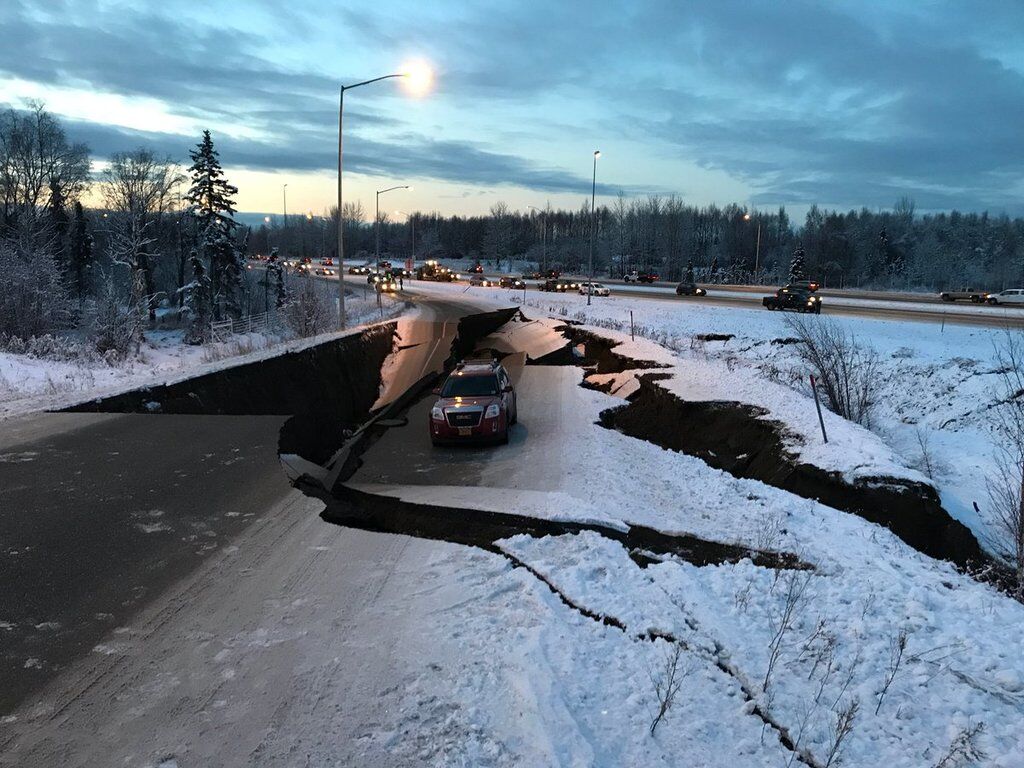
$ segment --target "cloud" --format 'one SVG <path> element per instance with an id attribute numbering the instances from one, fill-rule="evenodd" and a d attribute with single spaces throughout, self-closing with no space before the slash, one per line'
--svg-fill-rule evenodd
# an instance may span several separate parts
<path id="1" fill-rule="evenodd" d="M 711 168 L 749 190 L 750 200 L 861 206 L 889 205 L 903 193 L 916 198 L 920 207 L 1016 208 L 1024 155 L 1017 133 L 1024 120 L 1024 7 L 1017 4 L 894 4 L 879 0 L 786 0 L 708 0 L 601 3 L 524 1 L 485 7 L 403 0 L 355 8 L 325 1 L 288 8 L 270 0 L 248 3 L 245 16 L 219 20 L 205 6 L 174 0 L 140 10 L 82 0 L 8 0 L 12 8 L 0 29 L 0 70 L 14 77 L 52 85 L 71 85 L 162 101 L 179 113 L 217 126 L 246 125 L 254 139 L 219 138 L 226 162 L 254 168 L 328 170 L 334 167 L 333 144 L 337 87 L 406 52 L 427 54 L 441 70 L 436 94 L 416 112 L 389 98 L 354 101 L 347 164 L 355 172 L 431 178 L 487 187 L 512 184 L 549 192 L 579 192 L 589 180 L 560 168 L 559 152 L 576 143 L 614 138 L 636 153 L 636 168 L 666 167 L 663 176 L 646 180 L 630 176 L 627 192 L 675 188 L 670 160 Z M 113 129 L 98 124 L 74 126 L 102 154 L 120 142 L 144 140 L 184 151 L 193 138 Z"/>

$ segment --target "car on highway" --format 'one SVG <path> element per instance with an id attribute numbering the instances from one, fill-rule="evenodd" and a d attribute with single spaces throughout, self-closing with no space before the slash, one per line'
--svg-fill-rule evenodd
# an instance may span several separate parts
<path id="1" fill-rule="evenodd" d="M 812 292 L 802 288 L 786 286 L 777 290 L 774 296 L 767 296 L 763 298 L 763 306 L 770 310 L 785 310 L 819 314 L 821 309 L 821 299 Z"/>
<path id="2" fill-rule="evenodd" d="M 496 359 L 478 360 L 468 359 L 458 364 L 442 385 L 434 392 L 439 397 L 432 407 L 429 417 L 430 438 L 434 445 L 468 442 L 508 442 L 510 427 L 517 422 L 517 400 L 515 391 L 507 371 Z"/>
<path id="3" fill-rule="evenodd" d="M 369 267 L 364 265 L 365 266 L 353 266 L 348 269 L 348 273 L 351 275 L 364 275 L 369 273 Z"/>
<path id="4" fill-rule="evenodd" d="M 820 286 L 817 281 L 805 280 L 799 281 L 790 281 L 785 287 L 792 289 L 798 289 L 805 290 L 812 293 L 818 290 Z"/>
<path id="5" fill-rule="evenodd" d="M 991 295 L 987 292 L 968 287 L 962 287 L 958 289 L 942 292 L 938 295 L 943 301 L 952 302 L 960 300 L 968 300 L 973 303 L 983 303 L 987 301 Z"/>
<path id="6" fill-rule="evenodd" d="M 468 272 L 474 274 L 482 274 L 484 271 L 483 265 L 478 262 L 475 265 L 469 268 Z"/>
<path id="7" fill-rule="evenodd" d="M 428 281 L 449 282 L 460 279 L 462 277 L 450 269 L 445 267 L 435 260 L 427 260 L 424 264 L 417 268 L 415 275 L 417 279 Z"/>
<path id="8" fill-rule="evenodd" d="M 578 284 L 578 291 L 580 295 L 584 295 L 603 296 L 605 297 L 610 296 L 610 289 L 602 284 L 595 282 L 584 281 Z"/>
<path id="9" fill-rule="evenodd" d="M 380 293 L 394 293 L 398 291 L 399 287 L 399 283 L 388 274 L 382 274 L 379 279 L 375 284 L 375 290 Z"/>
<path id="10" fill-rule="evenodd" d="M 685 281 L 679 283 L 676 287 L 675 292 L 677 295 L 684 296 L 706 296 L 707 291 L 694 283 Z"/>
<path id="11" fill-rule="evenodd" d="M 503 276 L 498 280 L 499 287 L 514 289 L 521 289 L 525 288 L 525 281 L 518 277 L 507 275 L 508 276 Z"/>
<path id="12" fill-rule="evenodd" d="M 995 293 L 988 294 L 987 301 L 990 305 L 1024 305 L 1024 289 L 1008 289 Z"/>
<path id="13" fill-rule="evenodd" d="M 547 279 L 538 285 L 538 289 L 542 291 L 555 292 L 563 292 L 576 289 L 579 286 L 574 282 L 566 280 L 553 279 Z"/>
<path id="14" fill-rule="evenodd" d="M 334 266 L 333 258 L 329 257 L 325 257 L 320 260 L 321 265 L 324 266 L 330 267 Z"/>
<path id="15" fill-rule="evenodd" d="M 492 287 L 496 285 L 495 281 L 478 274 L 473 274 L 469 279 L 469 283 L 471 286 L 482 287 Z"/>
<path id="16" fill-rule="evenodd" d="M 412 278 L 412 271 L 400 266 L 392 266 L 389 271 L 392 276 L 397 279 L 399 278 L 408 279 Z"/>
<path id="17" fill-rule="evenodd" d="M 316 275 L 327 276 L 332 276 L 336 274 L 335 270 L 331 268 L 325 267 L 320 267 L 316 269 Z"/>
<path id="18" fill-rule="evenodd" d="M 623 278 L 624 282 L 629 283 L 652 283 L 659 280 L 660 276 L 652 272 L 639 272 L 635 270 L 624 275 Z"/>

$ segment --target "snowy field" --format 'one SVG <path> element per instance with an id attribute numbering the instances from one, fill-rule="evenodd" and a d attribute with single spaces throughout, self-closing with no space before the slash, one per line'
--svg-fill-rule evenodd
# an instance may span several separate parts
<path id="1" fill-rule="evenodd" d="M 989 535 L 985 522 L 986 480 L 993 471 L 996 446 L 994 402 L 1002 396 L 996 361 L 997 351 L 1008 331 L 997 329 L 833 316 L 829 318 L 879 353 L 881 366 L 872 428 L 904 465 L 927 473 L 941 494 L 944 507 L 983 540 Z M 571 294 L 543 294 L 529 290 L 525 306 L 544 313 L 629 334 L 631 313 L 637 336 L 667 348 L 676 359 L 723 364 L 726 369 L 701 381 L 704 386 L 715 386 L 722 398 L 744 401 L 743 392 L 754 398 L 760 381 L 784 385 L 795 394 L 809 395 L 806 366 L 797 358 L 793 345 L 772 344 L 772 340 L 790 338 L 796 334 L 787 324 L 788 313 L 770 313 L 759 308 L 718 307 L 684 300 L 669 302 L 629 295 L 593 300 L 588 308 L 585 297 Z M 488 296 L 497 304 L 522 304 L 522 293 L 474 288 L 466 295 Z M 806 411 L 810 401 L 801 396 L 781 405 Z M 466 287 L 433 284 L 425 290 L 462 292 Z M 694 337 L 711 334 L 732 336 L 726 341 L 702 341 Z M 815 419 L 813 411 L 802 416 Z"/>
<path id="2" fill-rule="evenodd" d="M 582 619 L 562 624 L 563 644 L 536 650 L 523 686 L 556 714 L 544 731 L 547 752 L 519 751 L 546 765 L 748 765 L 953 766 L 1018 766 L 1024 764 L 1024 662 L 1017 650 L 1024 605 L 912 549 L 881 526 L 755 481 L 735 478 L 700 461 L 594 425 L 598 413 L 621 400 L 589 391 L 581 396 L 576 417 L 564 423 L 563 464 L 558 449 L 490 472 L 495 488 L 483 493 L 428 486 L 391 487 L 384 492 L 418 503 L 441 503 L 622 526 L 634 524 L 796 554 L 812 571 L 776 571 L 749 562 L 702 567 L 672 559 L 640 569 L 621 545 L 593 533 L 541 538 L 518 536 L 501 543 L 502 549 L 543 577 L 567 603 L 622 625 L 598 634 L 630 639 L 613 652 Z M 993 357 L 999 331 L 840 319 L 882 355 L 885 377 L 873 432 L 832 417 L 826 422 L 843 451 L 835 454 L 808 441 L 807 460 L 856 475 L 860 459 L 867 475 L 882 469 L 907 478 L 927 480 L 920 466 L 921 442 L 930 445 L 933 476 L 947 507 L 982 533 L 986 525 L 968 506 L 975 499 L 984 510 L 984 474 L 991 465 L 992 431 L 982 414 L 995 395 Z M 586 305 L 576 297 L 527 295 L 535 316 L 551 315 L 628 330 L 630 308 L 645 339 L 632 345 L 620 330 L 608 332 L 629 354 L 670 364 L 681 395 L 768 404 L 806 439 L 817 422 L 802 383 L 804 373 L 788 346 L 771 345 L 771 339 L 793 336 L 782 317 L 773 313 L 629 299 Z M 656 686 L 665 682 L 675 645 L 652 637 L 669 638 L 681 646 L 679 702 L 651 738 L 644 729 L 657 710 Z M 504 715 L 482 691 L 467 691 L 482 723 L 500 723 Z M 728 341 L 692 342 L 697 333 L 734 334 Z M 615 710 L 608 711 L 606 679 L 616 679 Z M 429 286 L 428 292 L 455 292 L 457 286 Z M 507 303 L 510 294 L 491 292 L 494 303 Z M 781 730 L 795 749 L 779 749 Z M 623 676 L 622 665 L 645 665 Z M 719 755 L 707 753 L 709 744 L 723 747 Z M 470 628 L 485 620 L 471 614 Z"/>
<path id="3" fill-rule="evenodd" d="M 274 334 L 235 334 L 225 341 L 196 346 L 183 344 L 184 330 L 156 330 L 145 332 L 146 339 L 137 358 L 111 365 L 99 360 L 56 360 L 0 351 L 0 419 L 40 410 L 61 409 L 91 398 L 107 396 L 139 387 L 170 382 L 257 360 L 328 340 L 338 334 L 326 334 L 309 339 L 296 339 L 284 330 Z M 358 290 L 346 301 L 352 333 L 381 318 L 373 296 Z M 383 318 L 394 317 L 408 309 L 402 300 L 384 296 Z"/>

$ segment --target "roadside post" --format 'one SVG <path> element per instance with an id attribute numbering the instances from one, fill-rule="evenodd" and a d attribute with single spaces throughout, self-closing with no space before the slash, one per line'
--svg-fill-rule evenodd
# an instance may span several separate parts
<path id="1" fill-rule="evenodd" d="M 633 312 L 634 311 L 630 310 L 630 318 L 631 336 L 631 340 L 635 341 L 635 332 Z"/>
<path id="2" fill-rule="evenodd" d="M 810 382 L 812 390 L 814 396 L 814 400 L 821 430 L 823 437 L 824 443 L 828 444 L 828 440 L 821 410 L 819 398 L 817 389 L 815 376 L 811 373 L 810 378 Z"/>

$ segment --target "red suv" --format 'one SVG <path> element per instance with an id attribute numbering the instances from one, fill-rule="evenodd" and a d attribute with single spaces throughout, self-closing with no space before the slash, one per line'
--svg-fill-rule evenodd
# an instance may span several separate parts
<path id="1" fill-rule="evenodd" d="M 440 397 L 432 408 L 429 418 L 430 435 L 433 445 L 464 442 L 508 442 L 510 426 L 517 421 L 516 394 L 507 371 L 496 360 L 480 361 L 469 360 L 460 363 L 436 392 Z"/>

